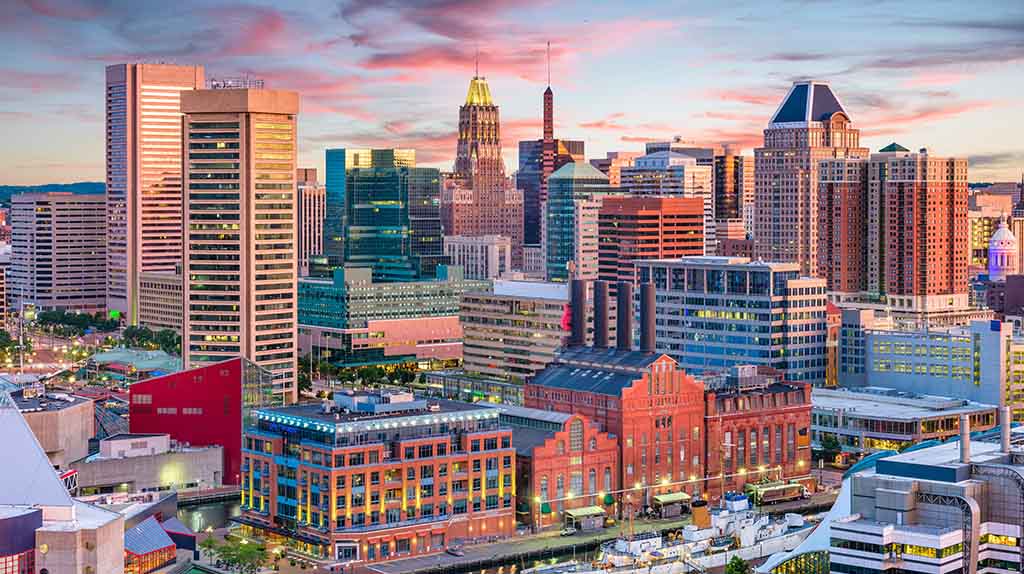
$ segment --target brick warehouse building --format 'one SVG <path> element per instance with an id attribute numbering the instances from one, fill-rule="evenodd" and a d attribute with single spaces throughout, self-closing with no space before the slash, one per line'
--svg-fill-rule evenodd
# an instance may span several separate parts
<path id="1" fill-rule="evenodd" d="M 524 388 L 524 402 L 529 407 L 585 416 L 619 439 L 621 488 L 640 490 L 643 498 L 620 497 L 620 501 L 651 505 L 660 497 L 680 492 L 717 498 L 723 490 L 742 490 L 745 483 L 763 479 L 801 479 L 809 474 L 810 384 L 784 382 L 778 372 L 766 367 L 736 367 L 725 373 L 707 375 L 708 383 L 687 374 L 672 358 L 653 352 L 653 311 L 653 285 L 641 285 L 640 351 L 630 351 L 628 341 L 609 350 L 601 326 L 607 331 L 607 320 L 598 304 L 595 314 L 595 347 L 587 348 L 574 343 L 580 340 L 574 333 L 567 348 Z M 741 433 L 745 443 L 755 436 L 762 439 L 768 427 L 770 458 L 763 458 L 763 439 L 756 457 L 739 444 Z M 626 306 L 632 298 L 632 284 L 619 283 L 619 305 Z M 617 329 L 631 333 L 631 317 L 625 313 Z M 585 293 L 587 287 L 574 285 L 574 301 L 584 300 L 575 293 Z M 573 322 L 587 319 L 573 305 Z M 740 452 L 745 459 L 759 464 L 738 464 Z M 730 455 L 725 474 L 721 477 L 725 455 Z M 722 445 L 726 443 L 734 445 L 727 453 Z M 598 284 L 594 291 L 605 289 Z"/>
<path id="2" fill-rule="evenodd" d="M 710 477 L 722 475 L 723 481 L 708 486 L 709 490 L 742 491 L 745 483 L 761 480 L 799 480 L 812 487 L 810 432 L 811 410 L 811 384 L 801 382 L 785 382 L 779 372 L 769 367 L 748 365 L 733 368 L 721 374 L 705 377 L 705 435 L 708 447 L 704 473 Z"/>
<path id="3" fill-rule="evenodd" d="M 396 558 L 440 552 L 459 539 L 486 536 L 510 536 L 514 530 L 515 460 L 511 430 L 499 422 L 499 412 L 493 408 L 450 401 L 417 399 L 405 392 L 336 393 L 334 405 L 298 405 L 256 410 L 256 424 L 246 429 L 240 523 L 271 537 L 283 536 L 299 542 L 303 550 L 340 562 L 372 563 Z"/>
<path id="4" fill-rule="evenodd" d="M 602 430 L 618 437 L 620 450 L 619 482 L 626 488 L 637 484 L 642 491 L 619 499 L 624 504 L 650 504 L 654 496 L 685 491 L 695 493 L 703 490 L 699 482 L 688 482 L 702 476 L 704 453 L 704 389 L 702 383 L 685 373 L 672 358 L 654 353 L 653 287 L 642 285 L 640 350 L 632 350 L 630 338 L 620 338 L 613 349 L 607 345 L 607 309 L 595 306 L 595 347 L 583 347 L 581 343 L 586 318 L 582 309 L 586 288 L 581 280 L 573 283 L 573 331 L 569 346 L 549 366 L 525 386 L 524 399 L 527 407 L 584 415 L 597 423 Z M 633 283 L 620 282 L 617 289 L 618 308 L 631 308 Z M 632 313 L 619 313 L 617 333 L 632 333 Z"/>

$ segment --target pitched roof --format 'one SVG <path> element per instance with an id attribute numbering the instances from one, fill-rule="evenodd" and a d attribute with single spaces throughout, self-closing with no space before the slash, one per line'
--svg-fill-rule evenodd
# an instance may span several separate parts
<path id="1" fill-rule="evenodd" d="M 172 533 L 190 535 L 194 536 L 195 534 L 192 530 L 179 520 L 175 515 L 160 523 L 162 527 L 166 532 Z"/>
<path id="2" fill-rule="evenodd" d="M 154 516 L 150 517 L 131 528 L 125 530 L 124 546 L 125 550 L 139 556 L 176 545 Z"/>
<path id="3" fill-rule="evenodd" d="M 879 150 L 880 153 L 897 152 L 907 152 L 911 151 L 895 142 L 893 142 L 888 145 L 884 147 Z"/>
<path id="4" fill-rule="evenodd" d="M 827 83 L 814 81 L 803 81 L 794 83 L 773 117 L 770 123 L 799 123 L 828 121 L 835 113 L 839 112 L 848 115 Z"/>
<path id="5" fill-rule="evenodd" d="M 568 162 L 550 175 L 548 179 L 596 179 L 604 182 L 608 182 L 608 176 L 593 166 L 588 162 Z"/>
<path id="6" fill-rule="evenodd" d="M 564 349 L 555 361 L 536 376 L 531 382 L 540 386 L 569 389 L 613 396 L 620 396 L 623 389 L 630 386 L 642 377 L 641 372 L 663 356 L 656 353 L 646 353 L 639 351 L 620 351 L 616 349 L 595 349 L 590 347 Z"/>
<path id="7" fill-rule="evenodd" d="M 27 505 L 61 507 L 70 507 L 74 505 L 74 501 L 55 471 L 49 459 L 17 406 L 7 393 L 0 393 L 0 443 L 4 444 L 3 464 L 6 468 L 18 470 L 14 472 L 0 472 L 0 505 Z"/>
<path id="8" fill-rule="evenodd" d="M 486 79 L 478 76 L 474 76 L 470 83 L 466 99 L 465 105 L 474 105 L 489 106 L 493 105 L 489 88 Z"/>

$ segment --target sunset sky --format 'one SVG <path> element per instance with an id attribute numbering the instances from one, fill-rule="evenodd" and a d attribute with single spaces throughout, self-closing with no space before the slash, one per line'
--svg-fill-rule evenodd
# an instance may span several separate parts
<path id="1" fill-rule="evenodd" d="M 679 136 L 702 143 L 733 142 L 748 150 L 761 144 L 761 132 L 794 79 L 828 79 L 872 150 L 895 140 L 912 150 L 926 145 L 936 154 L 970 157 L 972 181 L 1020 180 L 1024 159 L 1024 1 L 801 1 L 663 2 L 560 2 L 545 0 L 357 0 L 346 2 L 4 0 L 0 5 L 0 43 L 6 56 L 0 64 L 0 116 L 6 131 L 0 142 L 0 185 L 103 180 L 104 65 L 140 61 L 205 65 L 207 77 L 249 75 L 265 79 L 268 88 L 299 90 L 303 97 L 300 124 L 300 164 L 322 168 L 324 147 L 416 147 L 420 164 L 450 169 L 455 153 L 455 125 L 479 49 L 480 69 L 501 109 L 507 172 L 515 171 L 517 140 L 540 138 L 541 94 L 545 85 L 545 42 L 550 40 L 557 137 L 586 140 L 588 159 L 613 150 L 641 150 L 643 141 Z"/>

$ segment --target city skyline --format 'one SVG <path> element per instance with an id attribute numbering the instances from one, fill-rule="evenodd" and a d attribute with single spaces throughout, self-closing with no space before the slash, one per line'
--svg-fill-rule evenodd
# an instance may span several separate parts
<path id="1" fill-rule="evenodd" d="M 103 180 L 103 68 L 109 64 L 164 61 L 205 66 L 208 78 L 247 75 L 264 79 L 268 88 L 301 93 L 298 164 L 322 169 L 325 147 L 404 147 L 417 149 L 420 166 L 452 169 L 457 128 L 454 113 L 474 72 L 476 54 L 503 118 L 503 156 L 509 172 L 517 165 L 517 142 L 541 138 L 542 95 L 546 81 L 545 45 L 551 41 L 551 81 L 556 93 L 556 131 L 560 137 L 586 140 L 589 157 L 602 157 L 606 151 L 639 151 L 644 141 L 681 137 L 702 144 L 735 143 L 747 153 L 760 144 L 762 133 L 793 80 L 808 78 L 829 81 L 872 152 L 894 140 L 913 150 L 926 145 L 943 156 L 968 156 L 972 181 L 1019 180 L 1024 154 L 1013 142 L 1022 120 L 1010 95 L 1024 88 L 1022 76 L 1013 72 L 1024 57 L 1024 11 L 1009 2 L 987 2 L 985 10 L 950 2 L 933 11 L 942 17 L 918 17 L 914 2 L 876 2 L 852 8 L 840 3 L 787 2 L 766 14 L 756 2 L 723 6 L 702 2 L 679 9 L 651 1 L 625 6 L 554 6 L 544 1 L 475 3 L 456 0 L 327 3 L 279 9 L 268 3 L 122 6 L 117 0 L 12 2 L 0 8 L 1 41 L 19 59 L 0 68 L 5 77 L 0 94 L 9 134 L 1 147 L 7 185 Z"/>

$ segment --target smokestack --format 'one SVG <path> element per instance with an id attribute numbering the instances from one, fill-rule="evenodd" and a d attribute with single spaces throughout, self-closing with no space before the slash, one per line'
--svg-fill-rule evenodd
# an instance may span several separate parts
<path id="1" fill-rule="evenodd" d="M 1004 406 L 999 409 L 1000 436 L 1001 452 L 1004 454 L 1010 454 L 1010 441 L 1011 413 L 1009 407 Z"/>
<path id="2" fill-rule="evenodd" d="M 970 464 L 970 423 L 968 415 L 960 415 L 959 423 L 960 425 L 960 462 L 963 464 Z"/>
<path id="3" fill-rule="evenodd" d="M 594 289 L 594 349 L 604 349 L 608 348 L 609 333 L 608 316 L 608 282 L 599 280 L 593 283 Z"/>
<path id="4" fill-rule="evenodd" d="M 656 297 L 654 284 L 652 282 L 642 283 L 640 289 L 640 351 L 647 353 L 655 353 L 655 305 Z"/>
<path id="5" fill-rule="evenodd" d="M 632 347 L 633 303 L 633 285 L 631 282 L 621 281 L 617 283 L 617 341 L 616 348 L 621 351 L 630 351 Z"/>
<path id="6" fill-rule="evenodd" d="M 571 325 L 569 347 L 577 347 L 585 345 L 586 319 L 586 284 L 584 280 L 574 278 L 571 282 L 570 304 L 571 316 L 570 315 Z"/>

